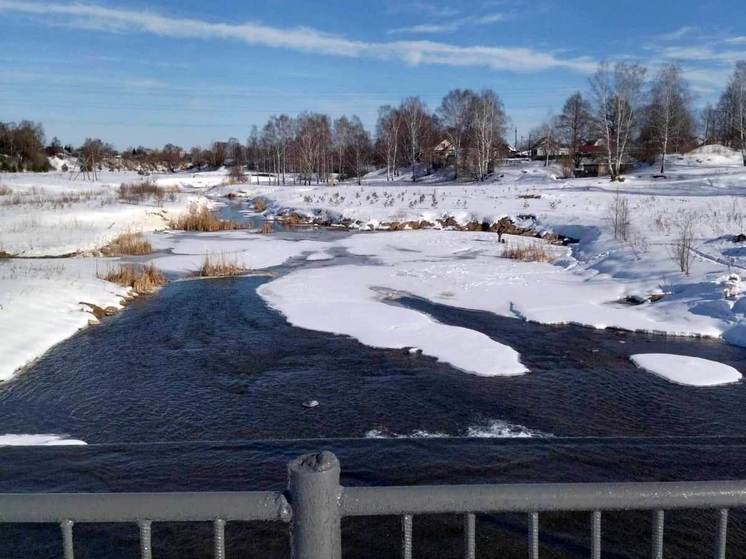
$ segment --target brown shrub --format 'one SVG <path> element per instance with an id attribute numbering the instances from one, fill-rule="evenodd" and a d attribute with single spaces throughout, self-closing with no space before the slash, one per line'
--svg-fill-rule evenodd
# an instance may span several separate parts
<path id="1" fill-rule="evenodd" d="M 228 175 L 229 183 L 232 184 L 239 184 L 248 182 L 248 178 L 243 169 L 243 166 L 239 165 L 234 165 L 231 169 Z"/>
<path id="2" fill-rule="evenodd" d="M 227 258 L 223 253 L 220 256 L 206 255 L 201 268 L 198 272 L 199 277 L 225 277 L 238 276 L 246 273 L 247 269 L 240 265 L 235 258 L 231 259 Z"/>
<path id="3" fill-rule="evenodd" d="M 271 234 L 273 233 L 273 229 L 272 224 L 268 222 L 263 222 L 261 228 L 260 233 L 263 234 Z"/>
<path id="4" fill-rule="evenodd" d="M 265 211 L 266 210 L 268 206 L 268 201 L 264 198 L 260 197 L 253 199 L 253 203 L 254 209 L 255 211 L 260 213 Z"/>
<path id="5" fill-rule="evenodd" d="M 177 189 L 167 189 L 160 186 L 149 180 L 138 183 L 121 183 L 119 190 L 119 195 L 120 199 L 128 203 L 135 204 L 142 203 L 149 199 L 153 199 L 156 203 L 161 204 L 168 194 L 173 200 Z"/>
<path id="6" fill-rule="evenodd" d="M 162 272 L 152 265 L 148 265 L 141 267 L 129 264 L 124 264 L 117 267 L 111 267 L 104 273 L 97 273 L 98 278 L 126 287 L 130 288 L 138 294 L 148 294 L 152 293 L 159 287 L 168 283 Z"/>
<path id="7" fill-rule="evenodd" d="M 190 208 L 189 212 L 178 217 L 170 221 L 170 228 L 187 231 L 204 232 L 215 232 L 242 229 L 241 225 L 231 220 L 223 220 L 219 219 L 207 208 L 203 206 L 198 208 L 194 207 Z"/>
<path id="8" fill-rule="evenodd" d="M 0 196 L 7 196 L 12 194 L 13 190 L 10 188 L 4 185 L 0 184 Z"/>
<path id="9" fill-rule="evenodd" d="M 109 245 L 102 249 L 102 253 L 106 256 L 130 256 L 151 254 L 152 250 L 152 246 L 141 232 L 125 232 L 116 237 Z"/>
<path id="10" fill-rule="evenodd" d="M 532 243 L 524 246 L 512 246 L 509 244 L 505 247 L 501 255 L 504 258 L 516 260 L 524 262 L 548 262 L 553 260 L 551 253 L 547 251 L 545 247 L 539 244 Z"/>

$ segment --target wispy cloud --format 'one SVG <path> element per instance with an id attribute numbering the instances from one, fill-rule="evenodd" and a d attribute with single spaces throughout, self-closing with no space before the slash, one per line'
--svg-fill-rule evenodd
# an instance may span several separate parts
<path id="1" fill-rule="evenodd" d="M 503 13 L 493 13 L 480 16 L 468 16 L 460 18 L 451 19 L 451 21 L 443 23 L 425 24 L 420 24 L 409 26 L 400 27 L 388 30 L 387 34 L 407 33 L 416 34 L 431 34 L 452 32 L 468 26 L 478 26 L 489 25 L 506 20 L 508 16 Z"/>
<path id="2" fill-rule="evenodd" d="M 683 26 L 677 30 L 659 35 L 659 39 L 665 41 L 673 41 L 678 40 L 697 31 L 697 28 L 690 26 Z"/>
<path id="3" fill-rule="evenodd" d="M 672 46 L 663 48 L 661 54 L 664 58 L 676 60 L 693 61 L 701 61 L 720 62 L 728 64 L 732 64 L 738 61 L 746 58 L 746 54 L 741 50 L 718 50 L 705 46 Z"/>
<path id="4" fill-rule="evenodd" d="M 415 1 L 403 2 L 396 0 L 393 4 L 386 9 L 386 13 L 395 14 L 411 13 L 439 18 L 448 17 L 453 17 L 459 15 L 460 11 L 458 9 L 448 6 L 441 6 L 431 3 L 423 1 Z"/>
<path id="5" fill-rule="evenodd" d="M 440 42 L 418 41 L 367 42 L 327 33 L 308 27 L 280 28 L 252 22 L 239 24 L 218 23 L 186 18 L 174 18 L 150 12 L 111 8 L 93 4 L 40 2 L 0 0 L 0 12 L 42 16 L 45 20 L 51 16 L 65 18 L 67 24 L 96 31 L 129 33 L 138 32 L 173 38 L 235 40 L 251 46 L 289 49 L 300 52 L 356 58 L 397 59 L 410 64 L 432 64 L 464 67 L 468 66 L 527 72 L 562 68 L 584 73 L 592 72 L 596 62 L 588 57 L 560 58 L 553 53 L 524 48 L 485 46 L 462 46 Z"/>
<path id="6" fill-rule="evenodd" d="M 735 36 L 737 37 L 732 37 L 724 40 L 725 43 L 730 44 L 734 44 L 738 45 L 742 44 L 746 45 L 746 36 Z M 743 55 L 746 56 L 746 53 Z"/>

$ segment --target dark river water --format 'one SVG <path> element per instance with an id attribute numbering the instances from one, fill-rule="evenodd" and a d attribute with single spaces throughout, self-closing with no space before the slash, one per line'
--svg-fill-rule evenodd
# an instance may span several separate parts
<path id="1" fill-rule="evenodd" d="M 366 347 L 349 338 L 295 328 L 264 304 L 254 290 L 268 277 L 174 282 L 153 297 L 136 301 L 125 311 L 55 347 L 16 379 L 0 386 L 0 423 L 4 433 L 56 433 L 87 441 L 89 447 L 0 449 L 0 491 L 102 491 L 282 489 L 287 461 L 303 452 L 330 448 L 341 458 L 344 484 L 365 484 L 746 479 L 746 383 L 706 389 L 679 386 L 639 370 L 628 361 L 631 354 L 645 352 L 679 353 L 714 359 L 746 372 L 746 350 L 711 341 L 626 334 L 573 327 L 548 327 L 406 298 L 397 303 L 429 313 L 442 322 L 476 329 L 518 350 L 531 373 L 515 378 L 485 378 L 467 374 L 426 357 Z M 715 523 L 714 511 L 667 515 L 667 557 L 710 557 Z M 398 557 L 398 520 L 388 518 L 344 521 L 345 557 Z M 519 515 L 482 515 L 478 517 L 478 557 L 525 557 L 526 519 Z M 588 557 L 588 517 L 586 515 L 542 515 L 542 557 Z M 649 552 L 649 515 L 622 513 L 604 516 L 604 557 L 642 557 Z M 76 557 L 138 557 L 136 527 L 80 526 L 76 528 Z M 229 526 L 229 557 L 287 557 L 286 527 L 270 525 Z M 0 526 L 0 557 L 61 557 L 57 527 Z M 460 520 L 447 516 L 415 519 L 415 557 L 458 557 L 461 552 Z M 175 524 L 154 527 L 154 557 L 210 557 L 210 526 L 184 529 Z M 739 513 L 733 513 L 729 543 L 736 556 L 746 550 L 746 531 Z M 321 406 L 308 410 L 301 404 L 315 398 Z"/>

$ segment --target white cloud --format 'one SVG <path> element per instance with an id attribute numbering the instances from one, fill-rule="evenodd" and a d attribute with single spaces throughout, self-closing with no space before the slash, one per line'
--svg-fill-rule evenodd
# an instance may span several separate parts
<path id="1" fill-rule="evenodd" d="M 431 34 L 452 32 L 467 26 L 482 26 L 504 21 L 508 17 L 503 13 L 493 13 L 480 16 L 470 16 L 453 19 L 449 22 L 445 23 L 423 24 L 418 24 L 410 26 L 400 27 L 388 30 L 387 34 L 409 33 L 414 34 Z"/>
<path id="2" fill-rule="evenodd" d="M 665 58 L 669 59 L 695 61 L 701 61 L 718 62 L 730 64 L 746 59 L 746 53 L 739 50 L 721 50 L 719 51 L 707 46 L 673 46 L 662 49 L 661 55 Z"/>
<path id="3" fill-rule="evenodd" d="M 690 26 L 684 26 L 675 31 L 663 34 L 658 37 L 662 40 L 671 41 L 680 39 L 687 35 L 688 35 L 697 31 L 697 28 Z"/>
<path id="4" fill-rule="evenodd" d="M 89 4 L 69 4 L 0 0 L 0 12 L 11 12 L 34 15 L 67 17 L 69 25 L 108 32 L 144 32 L 164 37 L 179 38 L 235 40 L 248 45 L 287 49 L 301 52 L 359 58 L 398 59 L 411 64 L 423 63 L 456 66 L 488 67 L 496 70 L 535 71 L 562 68 L 584 73 L 592 72 L 596 63 L 588 57 L 572 58 L 559 58 L 551 53 L 522 48 L 478 46 L 466 47 L 439 42 L 423 41 L 366 42 L 326 33 L 307 27 L 281 28 L 255 23 L 232 24 L 210 22 L 194 19 L 168 17 L 150 12 L 111 8 Z"/>
<path id="5" fill-rule="evenodd" d="M 746 45 L 746 36 L 735 36 L 737 37 L 732 37 L 725 40 L 723 41 L 726 43 L 731 44 L 735 44 L 739 45 L 742 44 Z M 744 56 L 746 56 L 746 53 L 744 53 Z"/>

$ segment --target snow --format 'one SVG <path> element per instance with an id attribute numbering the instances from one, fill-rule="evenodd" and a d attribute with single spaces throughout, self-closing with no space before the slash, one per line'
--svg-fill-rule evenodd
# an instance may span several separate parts
<path id="1" fill-rule="evenodd" d="M 52 172 L 48 173 L 3 173 L 0 177 L 1 184 L 13 192 L 0 198 L 0 250 L 15 255 L 29 257 L 60 256 L 96 250 L 107 244 L 118 235 L 127 231 L 152 231 L 166 229 L 169 220 L 185 210 L 192 204 L 206 203 L 206 199 L 190 192 L 175 193 L 162 201 L 146 200 L 142 203 L 126 203 L 119 199 L 119 186 L 123 183 L 142 182 L 146 178 L 130 172 L 102 172 L 97 181 L 72 180 L 74 173 Z M 174 179 L 170 177 L 163 182 L 173 183 Z M 153 181 L 161 185 L 154 177 Z"/>
<path id="2" fill-rule="evenodd" d="M 0 260 L 0 374 L 0 381 L 9 379 L 14 372 L 87 325 L 94 318 L 83 303 L 91 303 L 104 308 L 108 306 L 120 308 L 122 299 L 127 295 L 127 290 L 116 285 L 96 278 L 97 259 L 74 258 L 68 259 Z"/>
<path id="3" fill-rule="evenodd" d="M 33 435 L 27 434 L 6 434 L 0 436 L 0 447 L 13 446 L 78 446 L 87 445 L 84 441 L 73 439 L 69 439 L 64 436 L 51 434 L 37 434 Z"/>
<path id="4" fill-rule="evenodd" d="M 374 289 L 377 284 L 388 287 L 387 282 L 379 283 L 378 266 L 337 266 L 291 273 L 260 287 L 258 291 L 268 304 L 286 316 L 289 322 L 295 326 L 351 336 L 368 346 L 393 349 L 418 348 L 425 355 L 434 357 L 464 371 L 484 376 L 507 376 L 521 374 L 528 371 L 520 361 L 520 356 L 511 348 L 473 330 L 445 325 L 422 313 L 385 303 L 385 295 Z"/>
<path id="5" fill-rule="evenodd" d="M 380 439 L 392 438 L 397 439 L 416 439 L 461 437 L 472 438 L 492 438 L 496 439 L 513 438 L 544 438 L 553 437 L 554 435 L 520 425 L 507 422 L 503 420 L 491 420 L 485 424 L 481 423 L 467 427 L 463 432 L 453 435 L 437 431 L 429 431 L 422 429 L 417 429 L 405 434 L 393 432 L 381 427 L 369 430 L 365 434 L 365 438 Z"/>
<path id="6" fill-rule="evenodd" d="M 429 355 L 465 371 L 487 376 L 518 374 L 525 371 L 518 354 L 511 349 L 475 331 L 441 324 L 419 312 L 390 304 L 401 294 L 407 294 L 438 303 L 549 324 L 579 324 L 597 328 L 614 327 L 637 331 L 666 333 L 673 335 L 718 335 L 731 324 L 706 313 L 686 312 L 694 301 L 700 301 L 702 292 L 685 290 L 653 305 L 631 306 L 617 302 L 626 294 L 625 286 L 605 275 L 583 270 L 572 264 L 569 248 L 545 245 L 556 256 L 555 263 L 520 262 L 500 257 L 505 245 L 498 244 L 495 234 L 424 230 L 403 232 L 359 234 L 334 242 L 333 246 L 346 249 L 347 253 L 369 257 L 374 265 L 344 265 L 297 270 L 260 287 L 259 294 L 295 326 L 351 336 L 367 345 L 390 348 L 414 347 Z M 546 244 L 532 238 L 505 236 L 508 245 Z"/>
<path id="7" fill-rule="evenodd" d="M 636 366 L 676 384 L 699 387 L 716 386 L 740 381 L 742 377 L 741 373 L 732 367 L 721 363 L 701 358 L 679 355 L 655 353 L 631 355 L 630 359 Z"/>
<path id="8" fill-rule="evenodd" d="M 171 252 L 168 256 L 155 255 L 148 260 L 165 272 L 184 274 L 192 273 L 200 268 L 206 255 L 223 256 L 248 270 L 258 270 L 280 265 L 292 258 L 300 257 L 306 254 L 312 256 L 327 247 L 327 243 L 305 240 L 292 241 L 276 239 L 268 235 L 259 235 L 246 231 L 239 230 L 216 233 L 206 233 L 198 234 L 179 232 L 167 232 L 149 237 L 154 250 Z"/>
<path id="9" fill-rule="evenodd" d="M 133 172 L 102 172 L 96 182 L 73 181 L 74 172 L 0 174 L 0 183 L 13 193 L 0 196 L 0 252 L 39 257 L 32 260 L 0 259 L 0 379 L 8 379 L 16 370 L 84 326 L 92 317 L 80 303 L 119 307 L 126 290 L 96 279 L 96 268 L 118 262 L 91 256 L 121 231 L 146 231 L 157 253 L 137 261 L 153 263 L 173 276 L 189 275 L 200 267 L 205 255 L 222 255 L 251 270 L 270 269 L 294 260 L 294 271 L 262 286 L 259 293 L 294 325 L 355 337 L 365 344 L 422 353 L 477 375 L 508 375 L 526 372 L 516 351 L 471 329 L 451 327 L 395 303 L 402 293 L 445 304 L 549 324 L 576 324 L 679 335 L 720 337 L 729 343 L 746 346 L 746 303 L 740 278 L 746 271 L 746 243 L 734 243 L 734 235 L 745 232 L 743 198 L 746 189 L 746 174 L 740 153 L 721 146 L 706 146 L 686 155 L 668 157 L 667 178 L 656 178 L 659 169 L 643 165 L 617 184 L 601 178 L 559 180 L 560 169 L 537 162 L 516 162 L 483 183 L 450 183 L 445 170 L 411 183 L 407 174 L 390 183 L 380 171 L 365 176 L 362 187 L 350 181 L 338 185 L 278 186 L 265 176 L 240 185 L 227 184 L 227 170 L 151 175 L 148 179 L 179 192 L 161 203 L 126 204 L 118 199 L 119 184 L 144 180 Z M 164 231 L 169 219 L 193 204 L 210 205 L 227 193 L 268 199 L 267 218 L 291 212 L 337 220 L 350 219 L 361 231 L 381 229 L 391 222 L 428 221 L 450 218 L 461 224 L 498 220 L 506 215 L 539 231 L 550 231 L 578 239 L 572 247 L 549 246 L 534 238 L 505 237 L 514 247 L 539 242 L 551 256 L 551 262 L 518 262 L 504 258 L 495 234 L 436 230 L 366 233 L 299 241 L 243 231 L 204 234 Z M 671 254 L 682 214 L 692 213 L 697 228 L 690 275 L 681 274 Z M 614 239 L 609 225 L 608 206 L 617 192 L 630 202 L 631 227 L 627 240 Z M 346 254 L 360 257 L 357 265 L 335 259 Z M 635 306 L 622 302 L 631 296 L 643 303 Z M 75 258 L 48 258 L 74 254 Z M 653 293 L 663 298 L 650 302 Z"/>

